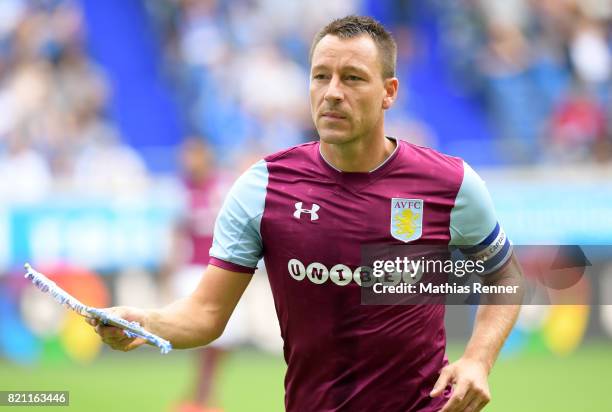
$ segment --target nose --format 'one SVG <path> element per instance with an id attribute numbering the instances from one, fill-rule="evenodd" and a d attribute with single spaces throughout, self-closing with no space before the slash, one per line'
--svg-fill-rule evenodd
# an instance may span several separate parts
<path id="1" fill-rule="evenodd" d="M 344 96 L 341 86 L 340 80 L 337 76 L 333 76 L 329 82 L 327 86 L 327 90 L 326 90 L 324 98 L 328 103 L 332 103 L 337 104 L 343 100 Z"/>

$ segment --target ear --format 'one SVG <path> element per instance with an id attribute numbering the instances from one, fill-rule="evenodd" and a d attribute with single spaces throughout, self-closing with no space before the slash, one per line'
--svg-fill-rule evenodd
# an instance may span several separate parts
<path id="1" fill-rule="evenodd" d="M 386 110 L 392 107 L 397 97 L 398 90 L 399 84 L 399 80 L 394 77 L 392 78 L 388 78 L 384 80 L 384 88 L 385 92 L 383 97 L 382 108 Z"/>

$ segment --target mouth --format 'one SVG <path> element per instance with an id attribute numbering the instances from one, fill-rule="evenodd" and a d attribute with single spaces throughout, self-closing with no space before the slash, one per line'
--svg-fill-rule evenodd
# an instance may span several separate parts
<path id="1" fill-rule="evenodd" d="M 346 119 L 346 116 L 339 112 L 331 111 L 326 111 L 321 114 L 321 117 L 329 119 L 333 119 L 337 120 Z"/>

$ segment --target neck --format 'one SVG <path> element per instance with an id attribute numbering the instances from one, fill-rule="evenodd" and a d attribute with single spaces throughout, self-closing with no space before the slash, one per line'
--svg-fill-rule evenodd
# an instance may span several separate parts
<path id="1" fill-rule="evenodd" d="M 393 152 L 396 146 L 396 142 L 386 138 L 382 132 L 380 135 L 373 139 L 357 139 L 348 143 L 338 144 L 325 143 L 324 141 L 320 141 L 320 147 L 321 153 L 327 162 L 337 169 L 344 172 L 369 172 L 380 166 Z"/>

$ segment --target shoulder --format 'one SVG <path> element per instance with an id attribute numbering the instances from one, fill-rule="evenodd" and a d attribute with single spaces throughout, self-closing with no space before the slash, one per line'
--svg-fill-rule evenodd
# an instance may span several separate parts
<path id="1" fill-rule="evenodd" d="M 247 169 L 236 181 L 234 185 L 234 191 L 256 187 L 260 189 L 266 187 L 271 174 L 276 175 L 279 170 L 286 170 L 295 173 L 299 170 L 303 169 L 303 164 L 311 164 L 318 152 L 318 142 L 314 141 L 292 147 L 266 156 Z"/>
<path id="2" fill-rule="evenodd" d="M 443 190 L 448 193 L 456 193 L 463 182 L 466 164 L 463 159 L 442 153 L 434 149 L 416 145 L 405 141 L 397 140 L 401 146 L 401 159 L 399 166 L 401 172 L 410 176 L 418 178 L 425 185 L 434 185 L 439 189 Z"/>
<path id="3" fill-rule="evenodd" d="M 312 159 L 313 155 L 317 153 L 318 149 L 319 141 L 312 141 L 306 143 L 295 146 L 269 155 L 264 158 L 264 161 L 269 164 L 289 162 L 293 160 L 306 159 Z"/>
<path id="4" fill-rule="evenodd" d="M 269 174 L 266 162 L 263 158 L 251 166 L 239 176 L 234 183 L 229 193 L 229 197 L 241 196 L 240 197 L 246 196 L 250 197 L 254 196 L 259 197 L 258 194 L 264 192 L 268 182 L 268 176 Z"/>
<path id="5" fill-rule="evenodd" d="M 412 162 L 418 162 L 419 165 L 427 167 L 434 167 L 440 169 L 446 169 L 463 175 L 463 170 L 465 162 L 462 158 L 445 154 L 432 148 L 421 146 L 407 142 L 408 141 L 397 140 L 404 148 L 404 153 L 406 157 L 411 159 Z"/>

